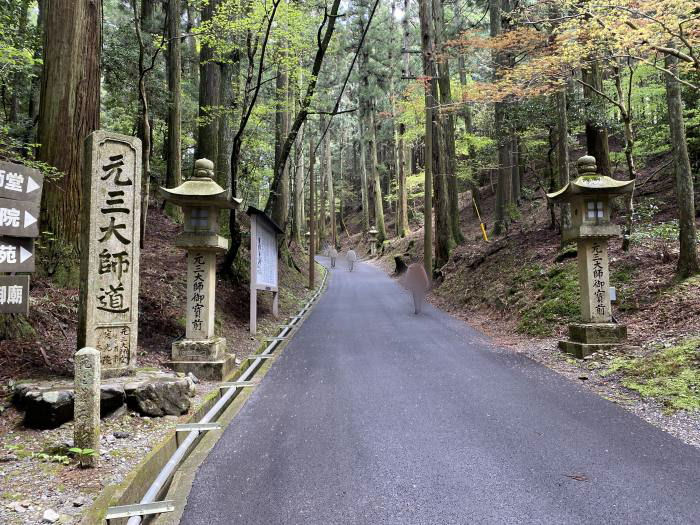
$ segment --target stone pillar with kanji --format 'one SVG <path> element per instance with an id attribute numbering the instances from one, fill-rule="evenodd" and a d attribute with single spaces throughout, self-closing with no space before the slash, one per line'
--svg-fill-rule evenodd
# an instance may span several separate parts
<path id="1" fill-rule="evenodd" d="M 177 372 L 191 372 L 200 379 L 222 380 L 233 369 L 234 355 L 228 352 L 226 338 L 215 335 L 216 254 L 225 252 L 228 248 L 228 240 L 219 235 L 219 217 L 221 209 L 232 209 L 241 204 L 239 200 L 230 198 L 229 191 L 222 188 L 214 181 L 214 163 L 207 159 L 200 159 L 195 162 L 194 176 L 176 188 L 160 190 L 165 200 L 183 208 L 184 216 L 184 232 L 176 238 L 175 245 L 187 251 L 187 292 L 185 337 L 172 344 L 172 361 L 167 364 Z"/>
<path id="2" fill-rule="evenodd" d="M 136 138 L 98 130 L 86 138 L 84 156 L 86 177 L 83 182 L 81 215 L 81 266 L 78 341 L 78 348 L 91 347 L 100 352 L 102 377 L 111 377 L 130 374 L 135 370 L 137 350 L 140 243 L 141 187 L 141 142 Z"/>
<path id="3" fill-rule="evenodd" d="M 620 227 L 612 222 L 610 201 L 615 197 L 633 192 L 634 181 L 620 181 L 597 174 L 596 159 L 591 156 L 584 156 L 577 161 L 578 177 L 557 192 L 547 195 L 551 200 L 558 203 L 571 203 L 571 225 L 562 231 L 563 241 L 575 240 L 577 244 L 578 271 L 581 290 L 581 317 L 583 322 L 569 325 L 569 340 L 558 342 L 561 349 L 578 357 L 582 358 L 594 352 L 618 345 L 626 338 L 626 326 L 615 322 L 612 311 L 608 248 L 608 239 L 620 237 Z"/>

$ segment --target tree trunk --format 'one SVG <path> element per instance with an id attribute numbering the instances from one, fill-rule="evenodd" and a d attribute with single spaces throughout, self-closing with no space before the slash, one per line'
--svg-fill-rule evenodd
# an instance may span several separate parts
<path id="1" fill-rule="evenodd" d="M 445 177 L 447 184 L 447 194 L 449 230 L 450 242 L 462 243 L 464 239 L 461 231 L 460 222 L 458 190 L 456 170 L 456 157 L 454 113 L 450 110 L 452 103 L 449 62 L 444 49 L 445 40 L 444 33 L 445 29 L 443 0 L 433 0 L 433 13 L 435 28 L 435 43 L 437 52 L 445 56 L 437 63 L 439 78 L 440 104 L 446 109 L 440 111 L 440 118 L 443 142 L 441 142 L 443 155 L 446 159 L 445 166 Z"/>
<path id="2" fill-rule="evenodd" d="M 231 188 L 232 184 L 231 177 L 231 152 L 233 144 L 233 110 L 236 104 L 236 91 L 235 86 L 239 84 L 240 68 L 239 53 L 236 51 L 220 63 L 220 87 L 219 99 L 222 107 L 222 111 L 219 120 L 216 171 L 217 184 L 226 189 Z"/>
<path id="3" fill-rule="evenodd" d="M 30 144 L 34 144 L 38 143 L 38 134 L 39 106 L 42 78 L 42 55 L 43 51 L 42 46 L 36 46 L 33 56 L 35 60 L 33 68 L 34 75 L 31 82 L 30 90 L 28 94 L 27 115 L 32 125 L 26 128 L 25 139 L 25 143 Z M 45 24 L 46 0 L 38 0 L 38 12 L 36 30 L 38 34 L 43 35 Z M 34 147 L 34 156 L 38 158 L 38 148 Z M 30 151 L 28 147 L 27 155 Z"/>
<path id="4" fill-rule="evenodd" d="M 550 125 L 548 133 L 549 148 L 547 154 L 548 178 L 549 182 L 547 192 L 552 193 L 558 190 L 558 181 L 556 175 L 555 164 L 553 158 L 557 146 L 556 141 L 556 132 L 554 126 Z M 555 231 L 556 225 L 556 213 L 553 201 L 547 199 L 547 205 L 550 215 L 550 229 Z"/>
<path id="5" fill-rule="evenodd" d="M 401 236 L 400 220 L 401 212 L 401 201 L 399 177 L 400 163 L 402 162 L 399 144 L 399 126 L 397 122 L 396 108 L 395 75 L 393 50 L 396 46 L 396 35 L 393 26 L 396 10 L 396 2 L 392 0 L 390 11 L 390 20 L 392 24 L 388 61 L 391 66 L 389 77 L 389 98 L 391 113 L 392 137 L 391 154 L 392 152 L 392 173 L 397 182 L 395 225 L 397 236 Z"/>
<path id="6" fill-rule="evenodd" d="M 584 85 L 583 88 L 584 97 L 587 103 L 588 117 L 585 124 L 586 134 L 586 142 L 588 154 L 595 157 L 598 170 L 599 173 L 606 176 L 611 176 L 611 169 L 608 138 L 608 133 L 606 127 L 598 120 L 603 117 L 595 118 L 595 105 L 601 104 L 590 87 Z M 582 70 L 583 81 L 587 84 L 594 87 L 601 92 L 604 89 L 601 68 L 597 62 L 593 62 L 589 68 Z"/>
<path id="7" fill-rule="evenodd" d="M 220 68 L 214 61 L 214 50 L 208 45 L 202 43 L 200 52 L 199 63 L 200 80 L 199 87 L 199 120 L 197 144 L 195 159 L 205 158 L 215 161 L 218 157 L 218 134 L 219 122 L 218 113 L 220 90 Z M 218 0 L 211 0 L 202 8 L 202 22 L 210 21 L 218 5 Z"/>
<path id="8" fill-rule="evenodd" d="M 369 145 L 370 149 L 370 168 L 372 176 L 374 193 L 375 227 L 378 231 L 377 240 L 381 244 L 386 238 L 386 232 L 384 219 L 383 202 L 380 176 L 378 166 L 375 111 L 374 103 L 370 103 L 369 118 L 369 135 L 370 141 Z"/>
<path id="9" fill-rule="evenodd" d="M 169 104 L 168 113 L 167 163 L 166 176 L 166 187 L 171 188 L 179 186 L 182 180 L 181 175 L 182 168 L 181 161 L 181 66 L 181 33 L 180 28 L 181 0 L 169 0 L 168 7 L 168 58 L 167 65 Z M 176 219 L 181 217 L 181 208 L 166 202 L 165 209 L 167 214 Z"/>
<path id="10" fill-rule="evenodd" d="M 315 267 L 315 231 L 315 179 L 314 168 L 315 158 L 313 141 L 309 140 L 309 181 L 310 185 L 309 206 L 309 277 L 309 288 L 312 289 L 315 287 L 314 279 Z"/>
<path id="11" fill-rule="evenodd" d="M 328 165 L 327 170 L 328 196 L 330 220 L 330 232 L 329 239 L 333 247 L 337 246 L 336 208 L 332 164 L 331 140 L 329 135 L 328 146 L 326 153 L 327 157 L 326 161 Z"/>
<path id="12" fill-rule="evenodd" d="M 564 88 L 556 93 L 557 117 L 557 163 L 559 188 L 563 188 L 570 181 L 569 162 L 568 135 L 567 100 L 566 89 Z M 571 226 L 571 209 L 569 203 L 564 203 L 560 205 L 560 225 L 563 231 Z"/>
<path id="13" fill-rule="evenodd" d="M 330 134 L 327 132 L 321 143 L 321 150 L 319 172 L 319 205 L 318 236 L 319 246 L 323 246 L 323 244 L 326 239 L 326 193 L 328 172 L 327 151 L 329 147 Z M 326 117 L 323 114 L 319 120 L 320 134 L 326 129 Z"/>
<path id="14" fill-rule="evenodd" d="M 290 118 L 289 105 L 289 79 L 285 65 L 279 65 L 277 74 L 276 85 L 276 93 L 277 101 L 276 108 L 275 167 L 281 162 L 285 163 L 282 169 L 282 176 L 277 187 L 272 191 L 277 191 L 270 212 L 272 219 L 282 228 L 286 231 L 290 198 L 289 167 L 288 156 L 285 160 L 281 158 L 283 144 L 289 131 L 289 122 Z"/>
<path id="15" fill-rule="evenodd" d="M 143 37 L 144 19 L 140 18 L 137 0 L 132 0 L 135 31 L 139 48 L 138 71 L 139 75 L 138 82 L 139 99 L 140 103 L 139 132 L 142 143 L 142 160 L 143 170 L 141 194 L 140 237 L 140 245 L 143 249 L 145 242 L 147 217 L 148 213 L 151 174 L 150 163 L 152 144 L 152 137 L 146 77 L 148 73 L 145 61 L 146 48 Z M 142 3 L 142 14 L 144 12 Z"/>
<path id="16" fill-rule="evenodd" d="M 361 188 L 362 210 L 362 227 L 364 233 L 370 230 L 370 215 L 369 196 L 368 177 L 366 165 L 366 154 L 364 130 L 363 120 L 365 120 L 361 114 L 359 125 L 359 156 L 360 168 Z"/>
<path id="17" fill-rule="evenodd" d="M 669 123 L 676 181 L 676 195 L 678 207 L 680 252 L 676 270 L 677 275 L 683 279 L 700 272 L 700 262 L 698 258 L 696 225 L 695 218 L 694 184 L 688 152 L 683 113 L 680 83 L 673 75 L 665 74 Z M 665 61 L 665 68 L 677 75 L 678 69 L 678 58 L 666 54 Z"/>
<path id="18" fill-rule="evenodd" d="M 83 178 L 91 175 L 83 172 L 83 144 L 86 137 L 99 127 L 101 29 L 102 25 L 102 0 L 54 0 L 45 4 L 44 54 L 39 117 L 39 159 L 54 166 L 64 174 L 60 179 L 46 179 L 42 199 L 42 229 L 51 231 L 59 240 L 78 248 L 80 235 L 80 212 Z"/>
<path id="19" fill-rule="evenodd" d="M 17 72 L 12 76 L 13 80 L 12 82 L 9 113 L 9 123 L 17 123 L 19 118 L 20 108 L 20 87 L 26 83 L 26 75 L 22 72 Z M 23 45 L 26 37 L 28 18 L 28 14 L 29 0 L 22 0 L 19 17 L 18 29 L 16 36 L 17 40 Z"/>
<path id="20" fill-rule="evenodd" d="M 630 180 L 636 180 L 636 168 L 633 154 L 634 146 L 634 134 L 632 124 L 631 108 L 629 103 L 625 104 L 625 97 L 623 93 L 621 74 L 620 68 L 616 68 L 615 84 L 617 95 L 618 105 L 623 123 L 625 143 L 624 151 Z M 624 251 L 628 251 L 630 247 L 633 220 L 634 206 L 634 192 L 631 192 L 625 202 L 626 214 L 625 224 L 623 228 L 623 238 L 622 247 Z M 633 82 L 632 73 L 631 71 L 629 80 L 630 84 Z"/>
<path id="21" fill-rule="evenodd" d="M 199 73 L 197 65 L 197 48 L 196 39 L 193 33 L 193 30 L 196 25 L 196 11 L 192 0 L 186 0 L 186 9 L 187 19 L 185 34 L 187 35 L 184 39 L 185 43 L 187 68 L 190 78 L 196 79 Z"/>
<path id="22" fill-rule="evenodd" d="M 398 228 L 397 232 L 400 238 L 406 237 L 410 233 L 408 217 L 407 202 L 407 191 L 406 178 L 410 168 L 408 154 L 405 145 L 405 124 L 401 123 L 399 126 L 399 142 L 398 146 L 399 156 L 398 192 L 397 220 Z"/>
<path id="23" fill-rule="evenodd" d="M 435 70 L 434 63 L 434 46 L 432 25 L 432 0 L 419 0 L 419 13 L 421 36 L 421 47 L 424 76 L 431 80 L 425 88 L 425 143 L 424 216 L 424 267 L 427 275 L 432 276 L 433 269 L 432 256 L 433 241 L 432 206 L 432 188 L 433 180 L 432 169 L 433 147 L 433 108 L 436 102 Z"/>
<path id="24" fill-rule="evenodd" d="M 499 236 L 506 230 L 508 223 L 507 207 L 509 198 L 511 175 L 509 167 L 510 159 L 510 153 L 506 123 L 506 107 L 505 102 L 496 102 L 494 110 L 494 132 L 498 147 L 498 178 L 496 192 L 494 234 Z M 497 37 L 502 33 L 501 10 L 501 0 L 489 0 L 490 12 L 490 37 Z M 502 51 L 493 51 L 493 60 L 497 68 L 503 66 L 506 58 Z M 501 73 L 497 71 L 495 76 L 499 77 Z"/>
<path id="25" fill-rule="evenodd" d="M 517 132 L 513 131 L 511 139 L 511 175 L 512 201 L 516 206 L 520 205 L 521 196 L 520 171 L 519 146 L 519 138 Z"/>
<path id="26" fill-rule="evenodd" d="M 467 133 L 473 133 L 472 112 L 472 107 L 471 103 L 465 103 L 461 115 L 464 121 L 465 131 Z M 458 59 L 459 74 L 460 80 L 460 84 L 462 91 L 462 96 L 464 96 L 467 84 L 467 77 L 466 66 L 463 54 L 460 52 Z"/>
<path id="27" fill-rule="evenodd" d="M 297 159 L 295 173 L 294 196 L 294 211 L 295 215 L 294 226 L 294 238 L 297 244 L 301 246 L 303 237 L 306 230 L 304 215 L 304 182 L 305 178 L 304 165 L 303 142 L 304 128 L 307 124 L 304 124 L 296 140 Z"/>

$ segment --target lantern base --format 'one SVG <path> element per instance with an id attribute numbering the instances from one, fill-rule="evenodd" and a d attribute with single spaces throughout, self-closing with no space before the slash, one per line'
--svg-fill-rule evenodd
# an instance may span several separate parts
<path id="1" fill-rule="evenodd" d="M 626 325 L 610 323 L 576 323 L 569 325 L 569 335 L 570 341 L 559 341 L 558 345 L 561 350 L 567 353 L 571 354 L 580 359 L 599 351 L 608 350 L 613 349 L 621 344 L 627 337 L 627 329 Z"/>
<path id="2" fill-rule="evenodd" d="M 214 381 L 222 381 L 231 374 L 235 367 L 235 355 L 231 354 L 226 354 L 222 360 L 214 361 L 171 361 L 164 364 L 176 372 L 181 372 L 185 374 L 190 372 L 195 375 L 198 379 Z"/>
<path id="3" fill-rule="evenodd" d="M 225 358 L 227 348 L 226 339 L 221 337 L 212 337 L 214 338 L 201 340 L 189 339 L 184 339 L 177 341 L 172 344 L 172 361 L 219 361 Z"/>

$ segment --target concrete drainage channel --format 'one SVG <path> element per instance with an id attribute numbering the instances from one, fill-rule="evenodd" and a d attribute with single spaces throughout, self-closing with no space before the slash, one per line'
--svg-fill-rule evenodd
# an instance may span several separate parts
<path id="1" fill-rule="evenodd" d="M 260 383 L 252 380 L 257 371 L 267 372 L 273 352 L 281 347 L 293 330 L 301 326 L 303 320 L 324 289 L 328 273 L 326 269 L 321 284 L 315 293 L 298 314 L 290 318 L 290 323 L 285 325 L 277 336 L 266 339 L 269 343 L 262 352 L 248 357 L 248 365 L 243 372 L 234 373 L 234 381 L 221 383 L 217 388 L 222 394 L 214 403 L 215 396 L 208 396 L 210 402 L 204 404 L 192 418 L 197 423 L 188 423 L 176 426 L 176 435 L 154 449 L 132 474 L 120 486 L 104 492 L 80 522 L 86 525 L 105 521 L 110 525 L 123 524 L 138 525 L 146 521 L 159 524 L 178 523 L 196 470 L 220 436 L 214 435 L 209 431 L 222 430 L 233 418 L 248 397 L 239 395 Z M 125 502 L 137 500 L 140 496 L 140 503 L 108 506 L 111 501 Z M 194 463 L 185 473 L 179 473 L 178 469 L 186 462 Z M 171 492 L 183 497 L 179 499 L 158 499 Z"/>

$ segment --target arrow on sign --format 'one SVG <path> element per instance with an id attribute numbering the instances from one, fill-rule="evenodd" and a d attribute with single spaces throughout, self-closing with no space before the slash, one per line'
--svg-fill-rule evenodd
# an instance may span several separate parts
<path id="1" fill-rule="evenodd" d="M 28 194 L 40 188 L 41 186 L 35 182 L 35 180 L 30 176 L 28 176 L 27 186 L 26 193 Z"/>
<path id="2" fill-rule="evenodd" d="M 26 228 L 36 223 L 37 219 L 27 210 L 25 210 L 24 215 L 24 227 Z"/>
<path id="3" fill-rule="evenodd" d="M 27 250 L 22 246 L 20 246 L 20 255 L 19 260 L 20 258 L 20 264 L 22 264 L 33 256 L 33 253 Z"/>
<path id="4" fill-rule="evenodd" d="M 39 212 L 39 203 L 24 202 L 16 200 L 4 199 L 0 198 L 0 235 L 4 235 L 14 237 L 29 237 L 31 238 L 39 236 L 38 222 Z"/>

